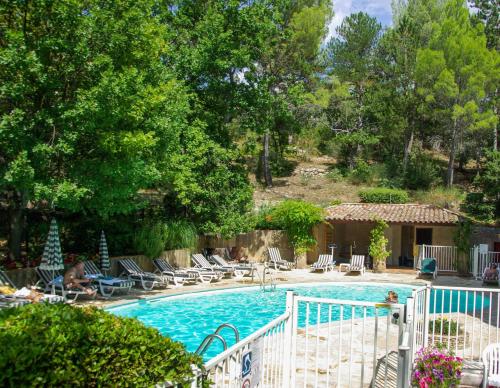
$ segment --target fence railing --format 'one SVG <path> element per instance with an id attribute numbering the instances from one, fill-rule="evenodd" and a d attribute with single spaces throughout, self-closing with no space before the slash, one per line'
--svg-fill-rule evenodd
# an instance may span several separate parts
<path id="1" fill-rule="evenodd" d="M 290 387 L 350 387 L 359 386 L 396 387 L 401 378 L 398 374 L 404 369 L 398 367 L 399 358 L 398 354 L 401 335 L 403 328 L 401 324 L 404 316 L 404 305 L 393 304 L 349 301 L 297 296 L 294 303 L 293 322 L 292 358 Z"/>
<path id="2" fill-rule="evenodd" d="M 439 272 L 453 272 L 457 270 L 458 255 L 458 251 L 456 246 L 449 246 L 427 245 L 419 245 L 419 262 L 424 258 L 436 258 Z M 416 262 L 415 265 L 419 265 Z"/>
<path id="3" fill-rule="evenodd" d="M 212 387 L 236 387 L 241 388 L 248 380 L 248 386 L 271 387 L 277 387 L 286 386 L 286 380 L 289 374 L 284 363 L 290 361 L 291 315 L 293 295 L 287 292 L 287 307 L 285 313 L 281 315 L 254 333 L 207 362 L 205 366 L 205 379 L 209 380 Z"/>
<path id="4" fill-rule="evenodd" d="M 432 345 L 441 344 L 463 358 L 477 361 L 481 359 L 482 352 L 488 344 L 498 342 L 500 338 L 500 312 L 499 303 L 500 289 L 431 286 L 425 289 L 425 302 L 428 306 L 428 317 L 426 321 L 424 330 L 426 338 L 423 345 Z M 419 328 L 414 335 L 419 336 Z"/>

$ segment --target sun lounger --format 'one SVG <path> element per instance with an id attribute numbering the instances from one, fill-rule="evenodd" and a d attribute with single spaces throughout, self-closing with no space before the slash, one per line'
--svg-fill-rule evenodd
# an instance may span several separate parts
<path id="1" fill-rule="evenodd" d="M 281 258 L 281 256 L 280 252 L 278 248 L 268 248 L 269 261 L 269 265 L 270 267 L 274 267 L 275 270 L 292 270 L 293 268 L 293 263 L 290 262 Z"/>
<path id="2" fill-rule="evenodd" d="M 241 264 L 229 263 L 219 255 L 212 255 L 210 259 L 213 264 L 222 268 L 233 268 L 235 272 L 235 277 L 242 277 L 247 275 L 249 276 L 253 276 L 253 272 L 257 269 L 251 264 Z"/>
<path id="3" fill-rule="evenodd" d="M 335 265 L 336 262 L 333 260 L 333 256 L 329 254 L 323 254 L 319 256 L 318 261 L 311 265 L 311 269 L 313 272 L 320 271 L 327 272 L 328 270 L 332 271 L 334 269 Z"/>
<path id="4" fill-rule="evenodd" d="M 437 264 L 437 260 L 434 258 L 425 258 L 420 260 L 417 266 L 417 275 L 418 277 L 422 275 L 430 275 L 435 279 L 437 276 L 438 267 Z"/>
<path id="5" fill-rule="evenodd" d="M 22 305 L 33 302 L 26 298 L 31 294 L 31 290 L 25 287 L 19 290 L 6 273 L 0 270 L 0 286 L 7 286 L 17 291 L 11 295 L 4 295 L 4 298 L 2 298 L 2 302 L 5 303 L 9 301 L 15 305 Z M 41 302 L 54 303 L 60 303 L 64 302 L 64 298 L 62 296 L 50 294 L 44 294 L 40 300 Z"/>
<path id="6" fill-rule="evenodd" d="M 127 279 L 116 278 L 104 275 L 99 269 L 94 262 L 90 261 L 85 261 L 84 264 L 85 272 L 86 276 L 94 281 L 98 284 L 99 291 L 103 297 L 108 297 L 112 296 L 115 291 L 123 291 L 127 294 L 134 285 L 134 281 Z"/>
<path id="7" fill-rule="evenodd" d="M 482 387 L 485 388 L 489 386 L 493 386 L 496 387 L 500 386 L 500 343 L 492 343 L 487 346 L 484 350 L 482 354 L 482 361 L 484 365 L 483 380 Z"/>
<path id="8" fill-rule="evenodd" d="M 483 285 L 488 285 L 497 286 L 499 285 L 499 281 L 498 270 L 497 271 L 496 279 L 495 277 L 488 276 L 488 274 L 487 273 L 490 268 L 491 267 L 486 267 L 483 272 L 482 277 Z"/>
<path id="9" fill-rule="evenodd" d="M 351 261 L 347 273 L 355 272 L 359 272 L 362 276 L 364 274 L 365 270 L 365 256 L 363 255 L 352 255 Z"/>
<path id="10" fill-rule="evenodd" d="M 126 259 L 122 259 L 118 261 L 120 265 L 123 269 L 122 275 L 127 276 L 129 280 L 133 280 L 136 284 L 140 284 L 144 290 L 150 291 L 155 287 L 168 287 L 168 279 L 160 275 L 155 274 L 150 272 L 146 272 L 140 268 L 134 260 L 128 258 Z"/>
<path id="11" fill-rule="evenodd" d="M 198 269 L 215 274 L 218 274 L 220 280 L 221 276 L 230 277 L 234 274 L 234 269 L 230 268 L 226 268 L 216 267 L 209 263 L 207 259 L 201 254 L 192 254 L 191 257 L 195 269 Z"/>
<path id="12" fill-rule="evenodd" d="M 46 270 L 41 269 L 37 266 L 36 271 L 39 278 L 39 283 L 45 291 L 43 292 L 50 292 L 53 288 L 56 292 L 60 292 L 65 301 L 69 300 L 68 297 L 72 296 L 75 302 L 80 295 L 87 296 L 89 295 L 86 292 L 78 288 L 69 288 L 65 286 L 63 282 L 64 278 L 63 274 L 58 271 Z M 85 287 L 94 290 L 96 289 L 94 285 L 89 284 Z M 95 298 L 95 295 L 92 297 Z"/>
<path id="13" fill-rule="evenodd" d="M 166 259 L 161 258 L 157 258 L 152 260 L 155 267 L 155 272 L 167 277 L 175 286 L 179 286 L 187 284 L 196 284 L 197 280 L 199 280 L 204 283 L 211 281 L 211 276 L 206 274 L 207 280 L 201 279 L 200 271 L 194 270 L 185 269 L 179 270 L 175 269 Z"/>

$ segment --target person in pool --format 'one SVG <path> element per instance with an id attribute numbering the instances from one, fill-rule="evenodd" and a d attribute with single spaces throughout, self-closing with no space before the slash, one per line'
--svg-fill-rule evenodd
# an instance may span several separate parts
<path id="1" fill-rule="evenodd" d="M 398 303 L 398 294 L 392 290 L 388 292 L 388 295 L 385 300 L 386 303 Z"/>
<path id="2" fill-rule="evenodd" d="M 65 287 L 70 288 L 77 288 L 85 292 L 91 296 L 95 296 L 97 291 L 94 289 L 86 287 L 92 280 L 85 277 L 84 266 L 84 262 L 78 262 L 65 273 L 63 282 L 64 282 Z"/>

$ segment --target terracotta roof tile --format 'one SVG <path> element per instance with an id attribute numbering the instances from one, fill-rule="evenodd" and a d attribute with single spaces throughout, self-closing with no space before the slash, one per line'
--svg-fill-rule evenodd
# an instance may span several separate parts
<path id="1" fill-rule="evenodd" d="M 451 225 L 456 224 L 459 220 L 459 215 L 449 210 L 432 205 L 406 204 L 387 204 L 353 203 L 346 203 L 326 208 L 327 215 L 325 219 L 333 221 L 372 221 L 377 218 L 390 223 L 434 224 L 447 224 Z"/>

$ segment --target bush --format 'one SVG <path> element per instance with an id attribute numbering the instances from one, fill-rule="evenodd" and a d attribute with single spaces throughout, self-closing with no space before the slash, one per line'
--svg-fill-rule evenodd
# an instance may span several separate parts
<path id="1" fill-rule="evenodd" d="M 418 150 L 417 152 L 413 153 L 408 161 L 406 172 L 404 178 L 404 183 L 405 187 L 411 190 L 427 190 L 436 183 L 439 177 L 439 170 L 435 161 L 429 156 Z"/>
<path id="2" fill-rule="evenodd" d="M 191 248 L 197 247 L 198 236 L 196 228 L 193 224 L 185 220 L 174 220 L 166 223 L 164 227 L 165 227 L 165 244 L 164 249 L 169 250 Z"/>
<path id="3" fill-rule="evenodd" d="M 311 235 L 312 227 L 323 221 L 323 210 L 319 207 L 313 204 L 299 200 L 285 200 L 273 208 L 269 209 L 265 209 L 259 214 L 260 219 L 257 223 L 257 227 L 264 229 L 276 229 L 285 230 L 297 254 L 301 254 L 306 252 L 310 248 L 316 244 L 316 239 Z"/>
<path id="4" fill-rule="evenodd" d="M 336 168 L 332 168 L 326 175 L 326 176 L 330 181 L 335 182 L 339 182 L 343 180 L 344 178 L 344 177 L 340 169 Z"/>
<path id="5" fill-rule="evenodd" d="M 475 219 L 480 221 L 489 222 L 494 222 L 495 204 L 490 202 L 485 199 L 485 194 L 481 192 L 477 193 L 467 193 L 465 200 L 460 209 Z"/>
<path id="6" fill-rule="evenodd" d="M 81 308 L 63 304 L 45 304 L 41 303 L 0 311 L 0 344 L 2 351 L 0 355 L 0 386 L 65 386 L 84 387 L 107 386 L 151 386 L 166 381 L 185 386 L 192 375 L 191 364 L 202 365 L 202 359 L 196 355 L 187 352 L 182 344 L 161 335 L 156 329 L 148 328 L 136 319 L 118 317 L 94 307 Z"/>
<path id="7" fill-rule="evenodd" d="M 451 188 L 440 187 L 436 187 L 429 191 L 425 191 L 421 190 L 413 193 L 413 198 L 416 202 L 423 203 L 431 204 L 445 208 L 450 209 L 456 209 L 464 198 L 464 193 L 455 187 Z"/>
<path id="8" fill-rule="evenodd" d="M 138 253 L 144 254 L 147 258 L 154 258 L 160 256 L 165 249 L 167 238 L 167 231 L 164 224 L 160 221 L 145 223 L 139 230 L 134 237 L 134 245 Z"/>
<path id="9" fill-rule="evenodd" d="M 370 231 L 370 238 L 369 253 L 373 260 L 373 268 L 375 272 L 379 272 L 385 270 L 386 264 L 386 259 L 390 256 L 391 252 L 387 250 L 388 240 L 385 236 L 384 232 L 388 227 L 387 223 L 382 220 L 376 220 L 376 224 L 374 228 Z"/>
<path id="10" fill-rule="evenodd" d="M 356 167 L 350 173 L 349 177 L 352 183 L 355 184 L 367 183 L 372 180 L 372 172 L 369 165 L 365 161 L 361 159 L 357 159 L 356 163 Z"/>
<path id="11" fill-rule="evenodd" d="M 362 202 L 369 203 L 407 203 L 409 199 L 408 193 L 403 190 L 392 189 L 386 188 L 372 188 L 359 191 L 358 194 L 360 197 Z"/>

